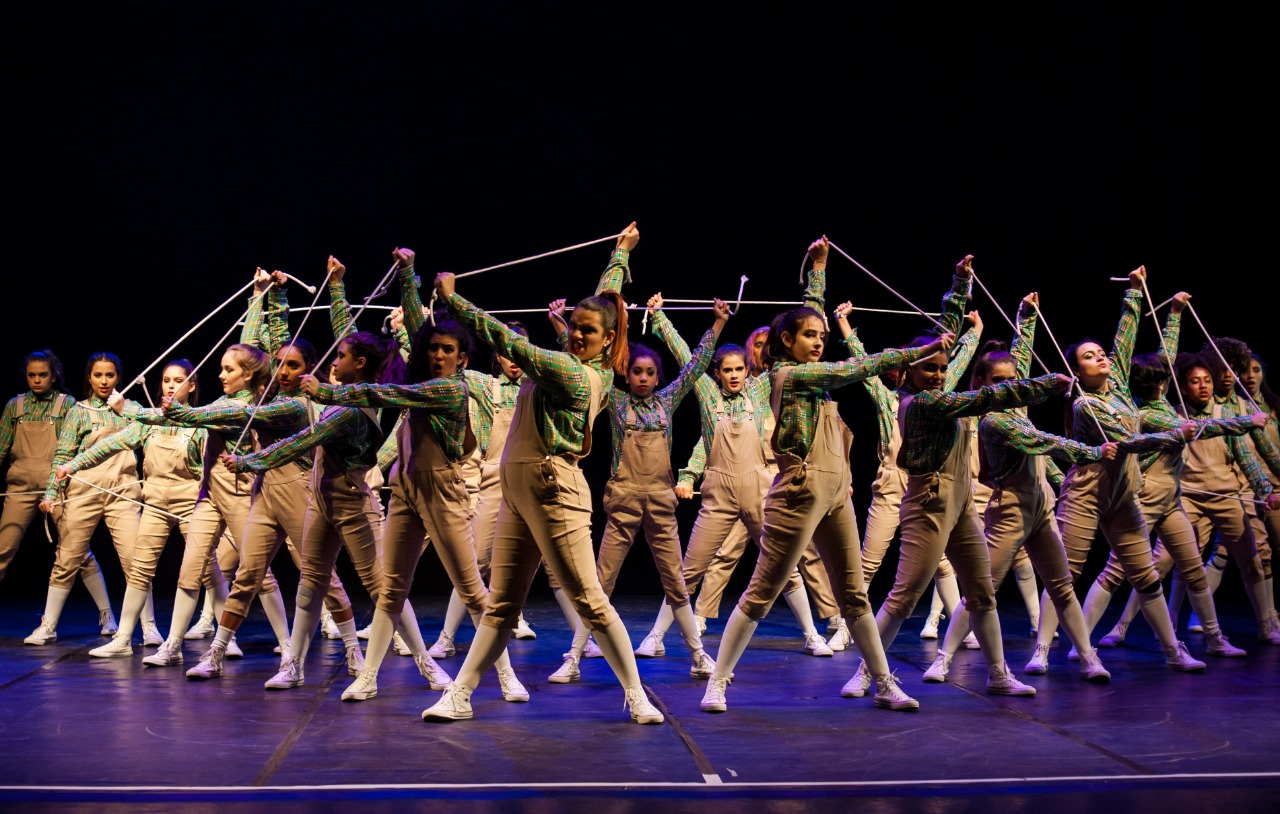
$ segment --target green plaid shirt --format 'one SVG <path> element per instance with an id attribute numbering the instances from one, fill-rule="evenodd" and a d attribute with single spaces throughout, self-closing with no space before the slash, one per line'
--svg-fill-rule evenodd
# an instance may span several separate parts
<path id="1" fill-rule="evenodd" d="M 1272 473 L 1280 478 L 1280 450 L 1272 440 L 1265 428 L 1251 428 L 1248 434 L 1257 457 L 1261 459 Z M 1233 391 L 1229 396 L 1222 398 L 1215 396 L 1215 400 L 1224 405 L 1224 415 L 1252 415 L 1252 406 L 1245 402 Z"/>
<path id="2" fill-rule="evenodd" d="M 150 438 L 155 435 L 179 436 L 185 433 L 187 428 L 172 426 L 150 426 L 135 422 L 128 425 L 125 429 L 97 442 L 67 463 L 72 472 L 77 472 L 97 466 L 120 451 L 144 449 Z M 201 476 L 203 469 L 204 447 L 207 436 L 206 429 L 197 429 L 188 434 L 187 465 L 198 480 Z"/>
<path id="3" fill-rule="evenodd" d="M 46 485 L 45 497 L 51 500 L 56 499 L 59 485 L 53 470 L 69 462 L 88 447 L 87 441 L 90 434 L 99 427 L 126 428 L 130 418 L 117 414 L 106 405 L 106 401 L 95 395 L 88 400 L 76 403 L 67 411 L 60 431 L 48 481 Z M 126 410 L 140 408 L 137 402 L 126 401 Z"/>
<path id="4" fill-rule="evenodd" d="M 330 277 L 328 285 L 331 304 L 329 310 L 330 321 L 333 332 L 335 338 L 341 338 L 356 330 L 350 306 L 346 296 L 344 281 Z"/>
<path id="5" fill-rule="evenodd" d="M 311 460 L 310 452 L 318 447 L 323 447 L 326 459 L 335 461 L 343 472 L 368 468 L 376 464 L 375 445 L 382 440 L 375 422 L 361 410 L 334 406 L 324 410 L 314 424 L 255 453 L 233 456 L 237 471 L 265 472 L 306 457 Z"/>
<path id="6" fill-rule="evenodd" d="M 1250 415 L 1233 412 L 1233 404 L 1222 402 L 1222 419 L 1215 419 L 1213 414 L 1216 398 L 1203 408 L 1189 416 L 1193 420 L 1206 423 L 1219 422 L 1227 422 L 1228 430 L 1214 435 L 1224 435 L 1233 463 L 1244 473 L 1246 480 L 1250 483 L 1257 498 L 1264 499 L 1272 493 L 1273 487 L 1260 462 L 1240 436 L 1255 433 L 1262 434 L 1262 430 L 1252 428 Z"/>
<path id="7" fill-rule="evenodd" d="M 449 461 L 458 461 L 466 457 L 465 445 L 469 419 L 467 385 L 465 375 L 460 371 L 451 376 L 435 378 L 421 383 L 401 385 L 362 383 L 336 386 L 321 384 L 315 398 L 318 402 L 349 407 L 395 407 L 421 411 Z"/>
<path id="8" fill-rule="evenodd" d="M 247 434 L 237 447 L 236 443 L 250 414 L 254 415 L 253 424 L 264 444 L 270 444 L 276 439 L 293 435 L 310 424 L 309 411 L 302 399 L 286 395 L 277 395 L 271 402 L 255 408 L 258 397 L 248 389 L 231 396 L 222 396 L 209 405 L 201 407 L 175 405 L 166 413 L 155 407 L 126 412 L 141 423 L 161 425 L 168 424 L 186 427 L 203 427 L 217 433 L 223 441 L 227 452 L 234 455 L 252 451 L 252 434 Z M 305 469 L 309 469 L 312 462 L 304 458 L 297 462 Z"/>
<path id="9" fill-rule="evenodd" d="M 464 370 L 472 405 L 476 408 L 471 413 L 473 433 L 476 439 L 478 448 L 482 454 L 489 449 L 495 412 L 499 409 L 514 409 L 520 386 L 521 379 L 512 380 L 504 374 L 495 377 L 484 372 L 469 370 Z M 498 398 L 495 403 L 493 390 L 495 380 L 498 384 Z"/>
<path id="10" fill-rule="evenodd" d="M 69 395 L 55 391 L 41 397 L 30 390 L 25 395 L 11 398 L 0 415 L 0 462 L 3 462 L 11 450 L 18 423 L 53 421 L 55 434 L 60 434 L 66 417 L 76 400 Z M 59 395 L 64 397 L 61 411 L 55 415 L 51 413 Z M 17 414 L 18 399 L 23 400 L 23 414 L 20 421 Z"/>

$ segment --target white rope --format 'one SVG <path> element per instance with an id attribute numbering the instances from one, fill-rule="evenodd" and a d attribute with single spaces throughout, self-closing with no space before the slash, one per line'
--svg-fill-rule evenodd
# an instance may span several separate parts
<path id="1" fill-rule="evenodd" d="M 1218 358 L 1226 369 L 1232 374 L 1233 379 L 1236 384 L 1240 384 L 1240 378 L 1230 366 L 1225 359 L 1213 338 L 1207 330 L 1197 314 L 1193 305 L 1189 301 L 1187 307 L 1199 326 Z M 1232 388 L 1240 391 L 1248 400 L 1254 408 L 1254 412 L 1264 412 L 1244 387 Z"/>
<path id="2" fill-rule="evenodd" d="M 66 498 L 52 501 L 52 505 L 57 506 L 65 505 L 69 503 L 87 499 L 94 496 L 91 492 L 72 498 Z M 139 485 L 143 482 L 140 480 L 117 485 L 119 489 L 135 485 Z"/>
<path id="3" fill-rule="evenodd" d="M 143 390 L 149 404 L 153 409 L 156 406 L 150 392 L 146 387 L 144 381 L 141 381 L 143 377 L 138 377 L 138 380 L 135 380 L 135 383 L 143 384 Z"/>
<path id="4" fill-rule="evenodd" d="M 175 342 L 154 361 L 143 370 L 135 380 L 128 385 L 122 393 L 127 392 L 135 384 L 142 380 L 148 372 L 167 358 L 170 353 L 215 315 L 238 297 L 246 290 L 253 286 L 253 280 L 239 289 L 225 301 L 192 327 Z"/>
<path id="5" fill-rule="evenodd" d="M 45 490 L 43 489 L 37 489 L 39 490 L 21 491 L 16 491 L 0 492 L 0 497 L 13 496 L 21 496 L 37 494 L 44 494 Z"/>
<path id="6" fill-rule="evenodd" d="M 249 307 L 239 319 L 235 321 L 229 330 L 215 343 L 210 351 L 193 367 L 193 371 L 197 371 L 210 359 L 213 354 L 219 350 L 227 339 L 236 329 L 245 317 L 254 306 L 255 301 L 260 301 L 266 293 L 266 289 L 254 296 Z M 174 398 L 187 389 L 194 380 L 194 376 L 191 376 L 181 384 L 176 392 L 175 390 Z"/>
<path id="7" fill-rule="evenodd" d="M 289 309 L 291 313 L 297 312 L 316 311 L 327 311 L 331 310 L 331 305 L 320 306 L 316 305 Z M 380 310 L 391 311 L 400 306 L 382 305 L 370 305 L 369 310 Z M 239 324 L 244 324 L 242 320 Z M 310 290 L 314 291 L 314 287 Z"/>
<path id="8" fill-rule="evenodd" d="M 1077 377 L 1073 375 L 1070 382 L 1075 385 L 1080 397 L 1085 399 L 1084 404 L 1085 410 L 1094 421 L 1103 443 L 1107 443 L 1109 439 L 1106 432 L 1096 414 L 1090 400 L 1095 397 L 1085 392 Z M 1038 305 L 1034 305 L 1036 310 L 1040 323 L 1057 351 L 1067 370 L 1071 371 L 1071 366 Z"/>
<path id="9" fill-rule="evenodd" d="M 832 242 L 828 241 L 828 245 L 851 262 L 887 290 L 919 314 L 925 316 L 941 330 L 947 332 L 946 328 L 939 321 L 935 319 L 878 277 L 842 249 Z"/>
<path id="10" fill-rule="evenodd" d="M 101 492 L 117 497 L 117 498 L 137 505 L 149 510 L 169 517 L 182 522 L 189 520 L 190 515 L 184 516 L 180 516 L 128 497 L 124 495 L 79 478 L 74 475 L 68 475 L 69 479 L 86 485 Z"/>
<path id="11" fill-rule="evenodd" d="M 1248 502 L 1263 506 L 1267 505 L 1265 501 L 1256 500 L 1242 497 L 1238 494 L 1227 494 L 1195 489 L 1184 486 L 1182 486 L 1181 492 L 1188 492 L 1198 494 L 1234 499 L 1241 502 Z"/>
<path id="12" fill-rule="evenodd" d="M 1017 325 L 990 292 L 976 273 L 972 273 L 972 278 L 978 285 L 996 309 L 1009 325 L 1013 332 L 1015 341 L 1019 335 L 1019 331 Z M 1028 349 L 1034 359 L 1046 373 L 1054 372 L 1043 361 L 1035 351 L 1033 347 L 1029 344 Z"/>
<path id="13" fill-rule="evenodd" d="M 317 287 L 308 284 L 296 277 L 290 274 L 283 272 L 279 272 L 287 278 L 297 283 L 309 293 L 314 295 L 317 291 Z"/>
<path id="14" fill-rule="evenodd" d="M 1157 312 L 1170 304 L 1174 301 L 1175 297 L 1171 297 L 1159 305 L 1152 307 L 1148 312 L 1148 316 L 1154 316 Z M 1145 280 L 1144 282 L 1144 290 L 1145 288 Z M 1148 300 L 1150 299 L 1148 294 Z"/>
<path id="15" fill-rule="evenodd" d="M 1190 414 L 1186 406 L 1177 378 L 1177 374 L 1173 356 L 1170 352 L 1165 339 L 1163 329 L 1155 312 L 1160 306 L 1153 308 L 1150 315 L 1156 326 L 1161 348 L 1161 353 L 1170 373 L 1170 381 L 1177 393 L 1183 416 L 1190 419 Z M 1147 303 L 1152 300 L 1144 274 L 1141 279 L 1143 293 Z M 1207 424 L 1201 427 L 1193 440 L 1198 440 Z M 1172 297 L 1168 302 L 1172 302 Z"/>

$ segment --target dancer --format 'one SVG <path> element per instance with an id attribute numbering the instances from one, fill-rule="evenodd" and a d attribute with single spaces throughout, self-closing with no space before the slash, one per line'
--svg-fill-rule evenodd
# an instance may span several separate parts
<path id="1" fill-rule="evenodd" d="M 39 509 L 55 517 L 59 536 L 42 622 L 23 642 L 29 645 L 45 645 L 56 641 L 56 627 L 75 578 L 86 562 L 92 535 L 101 521 L 107 524 L 122 567 L 129 572 L 139 516 L 137 501 L 141 496 L 135 454 L 130 450 L 120 452 L 85 473 L 85 477 L 63 485 L 55 476 L 55 469 L 100 440 L 123 430 L 128 423 L 106 404 L 121 378 L 121 363 L 114 354 L 102 352 L 91 355 L 85 366 L 85 398 L 67 409 Z M 115 621 L 104 595 L 98 607 L 104 635 L 117 631 Z M 155 618 L 149 596 L 142 617 Z M 64 498 L 54 504 L 64 487 Z"/>
<path id="2" fill-rule="evenodd" d="M 1109 461 L 1074 465 L 1068 473 L 1060 493 L 1056 515 L 1073 579 L 1078 578 L 1099 528 L 1122 566 L 1126 578 L 1140 595 L 1141 610 L 1160 640 L 1169 669 L 1192 672 L 1205 670 L 1206 664 L 1190 656 L 1185 645 L 1177 640 L 1152 559 L 1149 530 L 1137 497 L 1141 482 L 1139 462 L 1132 454 Z M 1193 422 L 1184 423 L 1180 440 L 1177 433 L 1138 435 L 1141 420 L 1129 389 L 1130 367 L 1138 326 L 1146 271 L 1141 266 L 1129 274 L 1130 280 L 1110 357 L 1098 343 L 1086 339 L 1068 348 L 1064 354 L 1083 391 L 1071 406 L 1070 437 L 1089 445 L 1122 440 L 1131 451 L 1142 452 L 1179 446 L 1181 441 L 1193 437 L 1196 428 Z M 1037 636 L 1037 649 L 1050 643 L 1058 619 L 1052 603 L 1042 600 L 1040 627 Z"/>
<path id="3" fill-rule="evenodd" d="M 643 724 L 660 724 L 665 718 L 650 702 L 641 683 L 627 630 L 602 590 L 592 554 L 590 491 L 577 462 L 591 451 L 591 427 L 607 399 L 603 376 L 626 371 L 626 305 L 616 290 L 608 290 L 579 302 L 571 317 L 567 352 L 538 348 L 457 294 L 452 274 L 439 274 L 436 288 L 449 312 L 502 355 L 518 363 L 526 373 L 502 459 L 501 474 L 504 499 L 494 537 L 490 599 L 462 669 L 437 703 L 423 712 L 424 721 L 447 721 L 473 718 L 471 696 L 479 681 L 505 648 L 540 560 L 544 558 L 586 625 L 596 632 L 598 645 L 622 685 L 632 721 Z M 607 274 L 623 275 L 640 234 L 633 223 L 620 235 Z"/>
<path id="4" fill-rule="evenodd" d="M 9 459 L 3 512 L 0 516 L 0 582 L 31 524 L 38 514 L 60 433 L 67 414 L 76 400 L 67 392 L 61 362 L 51 349 L 43 349 L 28 354 L 22 365 L 28 391 L 9 400 L 0 416 L 0 464 Z M 78 571 L 80 578 L 90 592 L 99 609 L 103 636 L 116 632 L 116 623 L 109 604 L 105 580 L 92 552 L 88 552 Z"/>
<path id="5" fill-rule="evenodd" d="M 955 342 L 952 332 L 936 339 L 926 347 L 898 350 L 841 362 L 820 362 L 827 335 L 823 315 L 828 240 L 824 237 L 811 244 L 808 251 L 813 261 L 802 307 L 783 312 L 772 321 L 769 341 L 771 406 L 777 422 L 771 441 L 781 469 L 766 496 L 761 554 L 748 587 L 725 626 L 715 670 L 699 707 L 706 712 L 726 712 L 726 689 L 756 627 L 777 598 L 810 539 L 815 543 L 827 568 L 852 637 L 876 681 L 875 706 L 901 710 L 918 709 L 918 703 L 899 688 L 880 645 L 863 581 L 856 522 L 850 495 L 849 453 L 853 436 L 839 417 L 837 405 L 828 395 L 828 390 L 867 378 L 935 352 L 943 353 Z"/>
<path id="6" fill-rule="evenodd" d="M 666 606 L 670 608 L 692 657 L 690 677 L 708 679 L 715 665 L 705 652 L 693 616 L 686 577 L 682 570 L 679 531 L 675 519 L 676 499 L 670 461 L 672 415 L 685 396 L 702 380 L 730 310 L 718 299 L 714 302 L 715 320 L 674 380 L 659 391 L 663 367 L 655 351 L 637 343 L 630 346 L 626 378 L 629 393 L 610 386 L 607 407 L 613 438 L 612 474 L 605 488 L 603 505 L 608 518 L 596 563 L 604 595 L 611 595 L 622 565 L 638 531 L 643 528 L 663 585 Z M 580 620 L 564 664 L 547 679 L 555 684 L 579 680 L 579 662 L 587 640 L 587 628 Z M 661 313 L 662 301 L 660 293 L 650 299 L 648 305 L 656 319 Z"/>
<path id="7" fill-rule="evenodd" d="M 1266 379 L 1268 368 L 1262 357 L 1251 351 L 1250 357 L 1241 374 L 1241 384 L 1253 399 L 1269 416 L 1264 432 L 1267 441 L 1273 449 L 1280 449 L 1280 398 L 1269 386 Z M 1266 637 L 1267 642 L 1273 641 L 1272 633 L 1280 631 L 1280 619 L 1277 615 L 1272 570 L 1273 566 L 1271 553 L 1273 549 L 1273 542 L 1280 543 L 1280 512 L 1262 512 L 1258 518 L 1266 534 L 1258 535 L 1255 526 L 1255 534 L 1259 541 L 1259 553 L 1263 560 L 1264 579 L 1266 584 L 1266 595 L 1271 603 L 1270 624 Z M 1266 445 L 1260 443 L 1252 432 L 1245 438 L 1250 449 L 1267 463 L 1265 471 L 1273 486 L 1273 491 L 1280 490 L 1280 473 L 1273 468 L 1270 461 L 1263 453 Z M 1264 536 L 1267 541 L 1265 548 L 1262 543 Z"/>

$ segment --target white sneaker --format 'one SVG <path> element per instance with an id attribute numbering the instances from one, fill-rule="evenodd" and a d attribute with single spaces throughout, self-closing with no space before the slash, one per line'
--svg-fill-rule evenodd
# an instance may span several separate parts
<path id="1" fill-rule="evenodd" d="M 964 648 L 970 650 L 980 650 L 981 646 L 973 632 L 970 632 L 964 639 L 962 642 Z"/>
<path id="2" fill-rule="evenodd" d="M 1067 657 L 1069 661 L 1079 661 L 1080 659 L 1079 653 L 1074 645 L 1069 649 Z"/>
<path id="3" fill-rule="evenodd" d="M 446 633 L 442 632 L 434 644 L 427 651 L 428 655 L 434 658 L 447 658 L 456 655 L 456 648 L 452 637 Z"/>
<path id="4" fill-rule="evenodd" d="M 52 622 L 46 621 L 47 617 L 42 617 L 42 623 L 28 636 L 24 640 L 25 645 L 43 646 L 56 642 L 57 638 L 56 629 L 56 621 Z"/>
<path id="5" fill-rule="evenodd" d="M 168 639 L 151 655 L 144 657 L 143 665 L 159 667 L 183 664 L 182 640 L 174 639 Z"/>
<path id="6" fill-rule="evenodd" d="M 422 712 L 422 720 L 432 722 L 443 722 L 470 719 L 474 717 L 473 711 L 470 701 L 471 690 L 460 685 L 450 683 L 444 690 L 441 699 L 432 706 Z"/>
<path id="7" fill-rule="evenodd" d="M 580 671 L 578 659 L 574 658 L 569 652 L 564 655 L 564 661 L 560 667 L 547 678 L 550 683 L 565 684 L 580 680 Z"/>
<path id="8" fill-rule="evenodd" d="M 840 624 L 827 642 L 828 648 L 835 652 L 841 652 L 848 648 L 852 643 L 851 635 L 846 624 Z"/>
<path id="9" fill-rule="evenodd" d="M 322 637 L 328 639 L 341 639 L 341 634 L 331 614 L 326 609 L 322 614 L 320 628 Z"/>
<path id="10" fill-rule="evenodd" d="M 428 681 L 429 687 L 433 690 L 443 690 L 452 683 L 452 679 L 446 671 L 439 667 L 429 655 L 425 654 L 414 658 L 416 664 L 422 677 Z"/>
<path id="11" fill-rule="evenodd" d="M 398 655 L 405 657 L 414 656 L 413 651 L 399 632 L 393 633 L 392 645 Z"/>
<path id="12" fill-rule="evenodd" d="M 213 615 L 211 612 L 207 613 L 202 612 L 197 621 L 187 630 L 183 636 L 184 639 L 189 640 L 211 638 L 216 634 L 216 629 L 213 620 Z"/>
<path id="13" fill-rule="evenodd" d="M 803 650 L 804 654 L 820 657 L 828 657 L 833 656 L 833 651 L 819 633 L 815 631 L 806 634 Z"/>
<path id="14" fill-rule="evenodd" d="M 348 674 L 357 677 L 363 672 L 365 664 L 364 656 L 358 644 L 350 647 L 346 648 L 345 656 Z"/>
<path id="15" fill-rule="evenodd" d="M 1082 657 L 1080 663 L 1080 668 L 1081 676 L 1087 681 L 1098 683 L 1109 683 L 1111 676 L 1103 665 L 1096 649 L 1090 655 Z"/>
<path id="16" fill-rule="evenodd" d="M 877 689 L 874 698 L 874 706 L 895 710 L 919 710 L 919 703 L 903 691 L 898 684 L 893 674 L 887 674 L 874 678 Z"/>
<path id="17" fill-rule="evenodd" d="M 1024 673 L 1031 675 L 1045 675 L 1048 671 L 1049 646 L 1045 645 L 1037 644 L 1033 655 L 1031 659 L 1024 668 Z"/>
<path id="18" fill-rule="evenodd" d="M 101 635 L 108 636 L 114 636 L 118 631 L 118 626 L 112 610 L 108 608 L 100 610 L 99 617 L 101 628 Z"/>
<path id="19" fill-rule="evenodd" d="M 203 680 L 222 676 L 224 671 L 223 667 L 225 654 L 223 648 L 217 647 L 211 647 L 201 658 L 197 664 L 186 672 L 186 677 L 190 679 Z"/>
<path id="20" fill-rule="evenodd" d="M 1191 657 L 1184 643 L 1178 642 L 1175 647 L 1165 648 L 1166 660 L 1165 664 L 1166 668 L 1179 671 L 1190 672 L 1204 671 L 1207 667 L 1205 663 Z"/>
<path id="21" fill-rule="evenodd" d="M 283 645 L 277 644 L 273 649 L 273 653 L 276 655 L 281 655 L 289 650 L 291 646 L 291 636 L 285 638 Z"/>
<path id="22" fill-rule="evenodd" d="M 926 619 L 926 621 L 919 634 L 919 638 L 924 639 L 938 639 L 939 625 L 942 615 L 938 615 L 929 615 Z"/>
<path id="23" fill-rule="evenodd" d="M 715 661 L 703 650 L 694 654 L 692 658 L 692 665 L 690 671 L 690 677 L 695 679 L 706 680 L 710 678 L 715 668 Z"/>
<path id="24" fill-rule="evenodd" d="M 165 637 L 160 633 L 154 619 L 142 620 L 141 624 L 142 632 L 142 642 L 143 646 L 159 646 L 165 641 Z"/>
<path id="25" fill-rule="evenodd" d="M 923 675 L 923 681 L 930 683 L 944 683 L 949 672 L 949 668 L 952 660 L 952 656 L 944 652 L 940 651 L 935 658 L 931 666 L 927 669 Z"/>
<path id="26" fill-rule="evenodd" d="M 134 653 L 129 639 L 118 635 L 109 642 L 109 643 L 93 649 L 88 652 L 90 656 L 96 658 L 109 658 L 130 657 Z"/>
<path id="27" fill-rule="evenodd" d="M 368 640 L 370 635 L 371 629 L 371 624 L 357 630 L 357 638 L 361 640 Z"/>
<path id="28" fill-rule="evenodd" d="M 631 720 L 639 724 L 662 724 L 665 719 L 663 715 L 649 700 L 643 688 L 639 687 L 633 687 L 625 690 L 624 709 L 629 709 Z"/>
<path id="29" fill-rule="evenodd" d="M 1036 695 L 1036 687 L 1024 684 L 1014 677 L 1006 663 L 1001 665 L 998 677 L 988 677 L 986 688 L 987 693 L 993 695 L 1031 697 Z"/>
<path id="30" fill-rule="evenodd" d="M 709 681 L 699 706 L 702 711 L 714 713 L 727 711 L 726 692 L 729 681 L 726 679 L 711 678 Z"/>
<path id="31" fill-rule="evenodd" d="M 237 643 L 234 634 L 227 644 L 225 654 L 225 659 L 243 659 L 244 655 L 242 650 Z"/>
<path id="32" fill-rule="evenodd" d="M 663 634 L 652 630 L 642 641 L 640 645 L 634 651 L 635 656 L 642 658 L 651 658 L 665 656 L 665 646 L 663 643 Z"/>
<path id="33" fill-rule="evenodd" d="M 279 671 L 264 683 L 264 688 L 278 690 L 294 688 L 303 685 L 305 681 L 304 671 L 301 664 L 286 653 L 282 658 Z"/>
<path id="34" fill-rule="evenodd" d="M 1098 647 L 1109 648 L 1117 647 L 1123 644 L 1127 631 L 1127 627 L 1117 624 L 1112 630 L 1101 638 L 1098 643 Z"/>
<path id="35" fill-rule="evenodd" d="M 1188 633 L 1203 633 L 1204 631 L 1203 626 L 1193 609 L 1188 619 L 1188 625 L 1187 629 Z"/>
<path id="36" fill-rule="evenodd" d="M 1269 615 L 1260 625 L 1257 639 L 1261 642 L 1274 645 L 1280 645 L 1280 622 L 1277 623 L 1275 615 Z"/>
<path id="37" fill-rule="evenodd" d="M 599 647 L 590 636 L 583 650 L 582 658 L 602 658 L 603 654 Z"/>
<path id="38" fill-rule="evenodd" d="M 857 698 L 863 697 L 871 686 L 872 679 L 865 661 L 861 661 L 854 675 L 843 687 L 840 693 L 842 697 Z"/>
<path id="39" fill-rule="evenodd" d="M 373 699 L 377 694 L 377 675 L 375 671 L 365 670 L 357 677 L 355 681 L 344 690 L 341 696 L 342 701 L 363 701 Z"/>
<path id="40" fill-rule="evenodd" d="M 538 636 L 521 614 L 518 618 L 518 622 L 513 634 L 515 639 L 522 640 L 535 640 Z"/>
<path id="41" fill-rule="evenodd" d="M 1248 655 L 1246 651 L 1231 644 L 1225 635 L 1220 630 L 1216 633 L 1205 633 L 1206 651 L 1208 655 L 1226 658 L 1242 658 Z"/>
<path id="42" fill-rule="evenodd" d="M 508 702 L 528 702 L 530 698 L 528 691 L 518 679 L 512 668 L 498 669 L 498 678 L 500 687 L 504 700 Z"/>
<path id="43" fill-rule="evenodd" d="M 707 626 L 707 621 L 706 617 L 700 616 L 695 614 L 694 619 L 696 628 L 700 636 L 706 633 Z"/>

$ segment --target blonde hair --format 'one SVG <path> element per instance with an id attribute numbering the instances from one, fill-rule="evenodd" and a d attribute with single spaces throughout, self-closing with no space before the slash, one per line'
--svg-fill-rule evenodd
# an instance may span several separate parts
<path id="1" fill-rule="evenodd" d="M 225 354 L 231 356 L 244 372 L 248 388 L 256 394 L 261 394 L 270 379 L 271 365 L 270 360 L 266 353 L 254 346 L 241 343 L 237 343 L 228 347 Z"/>

